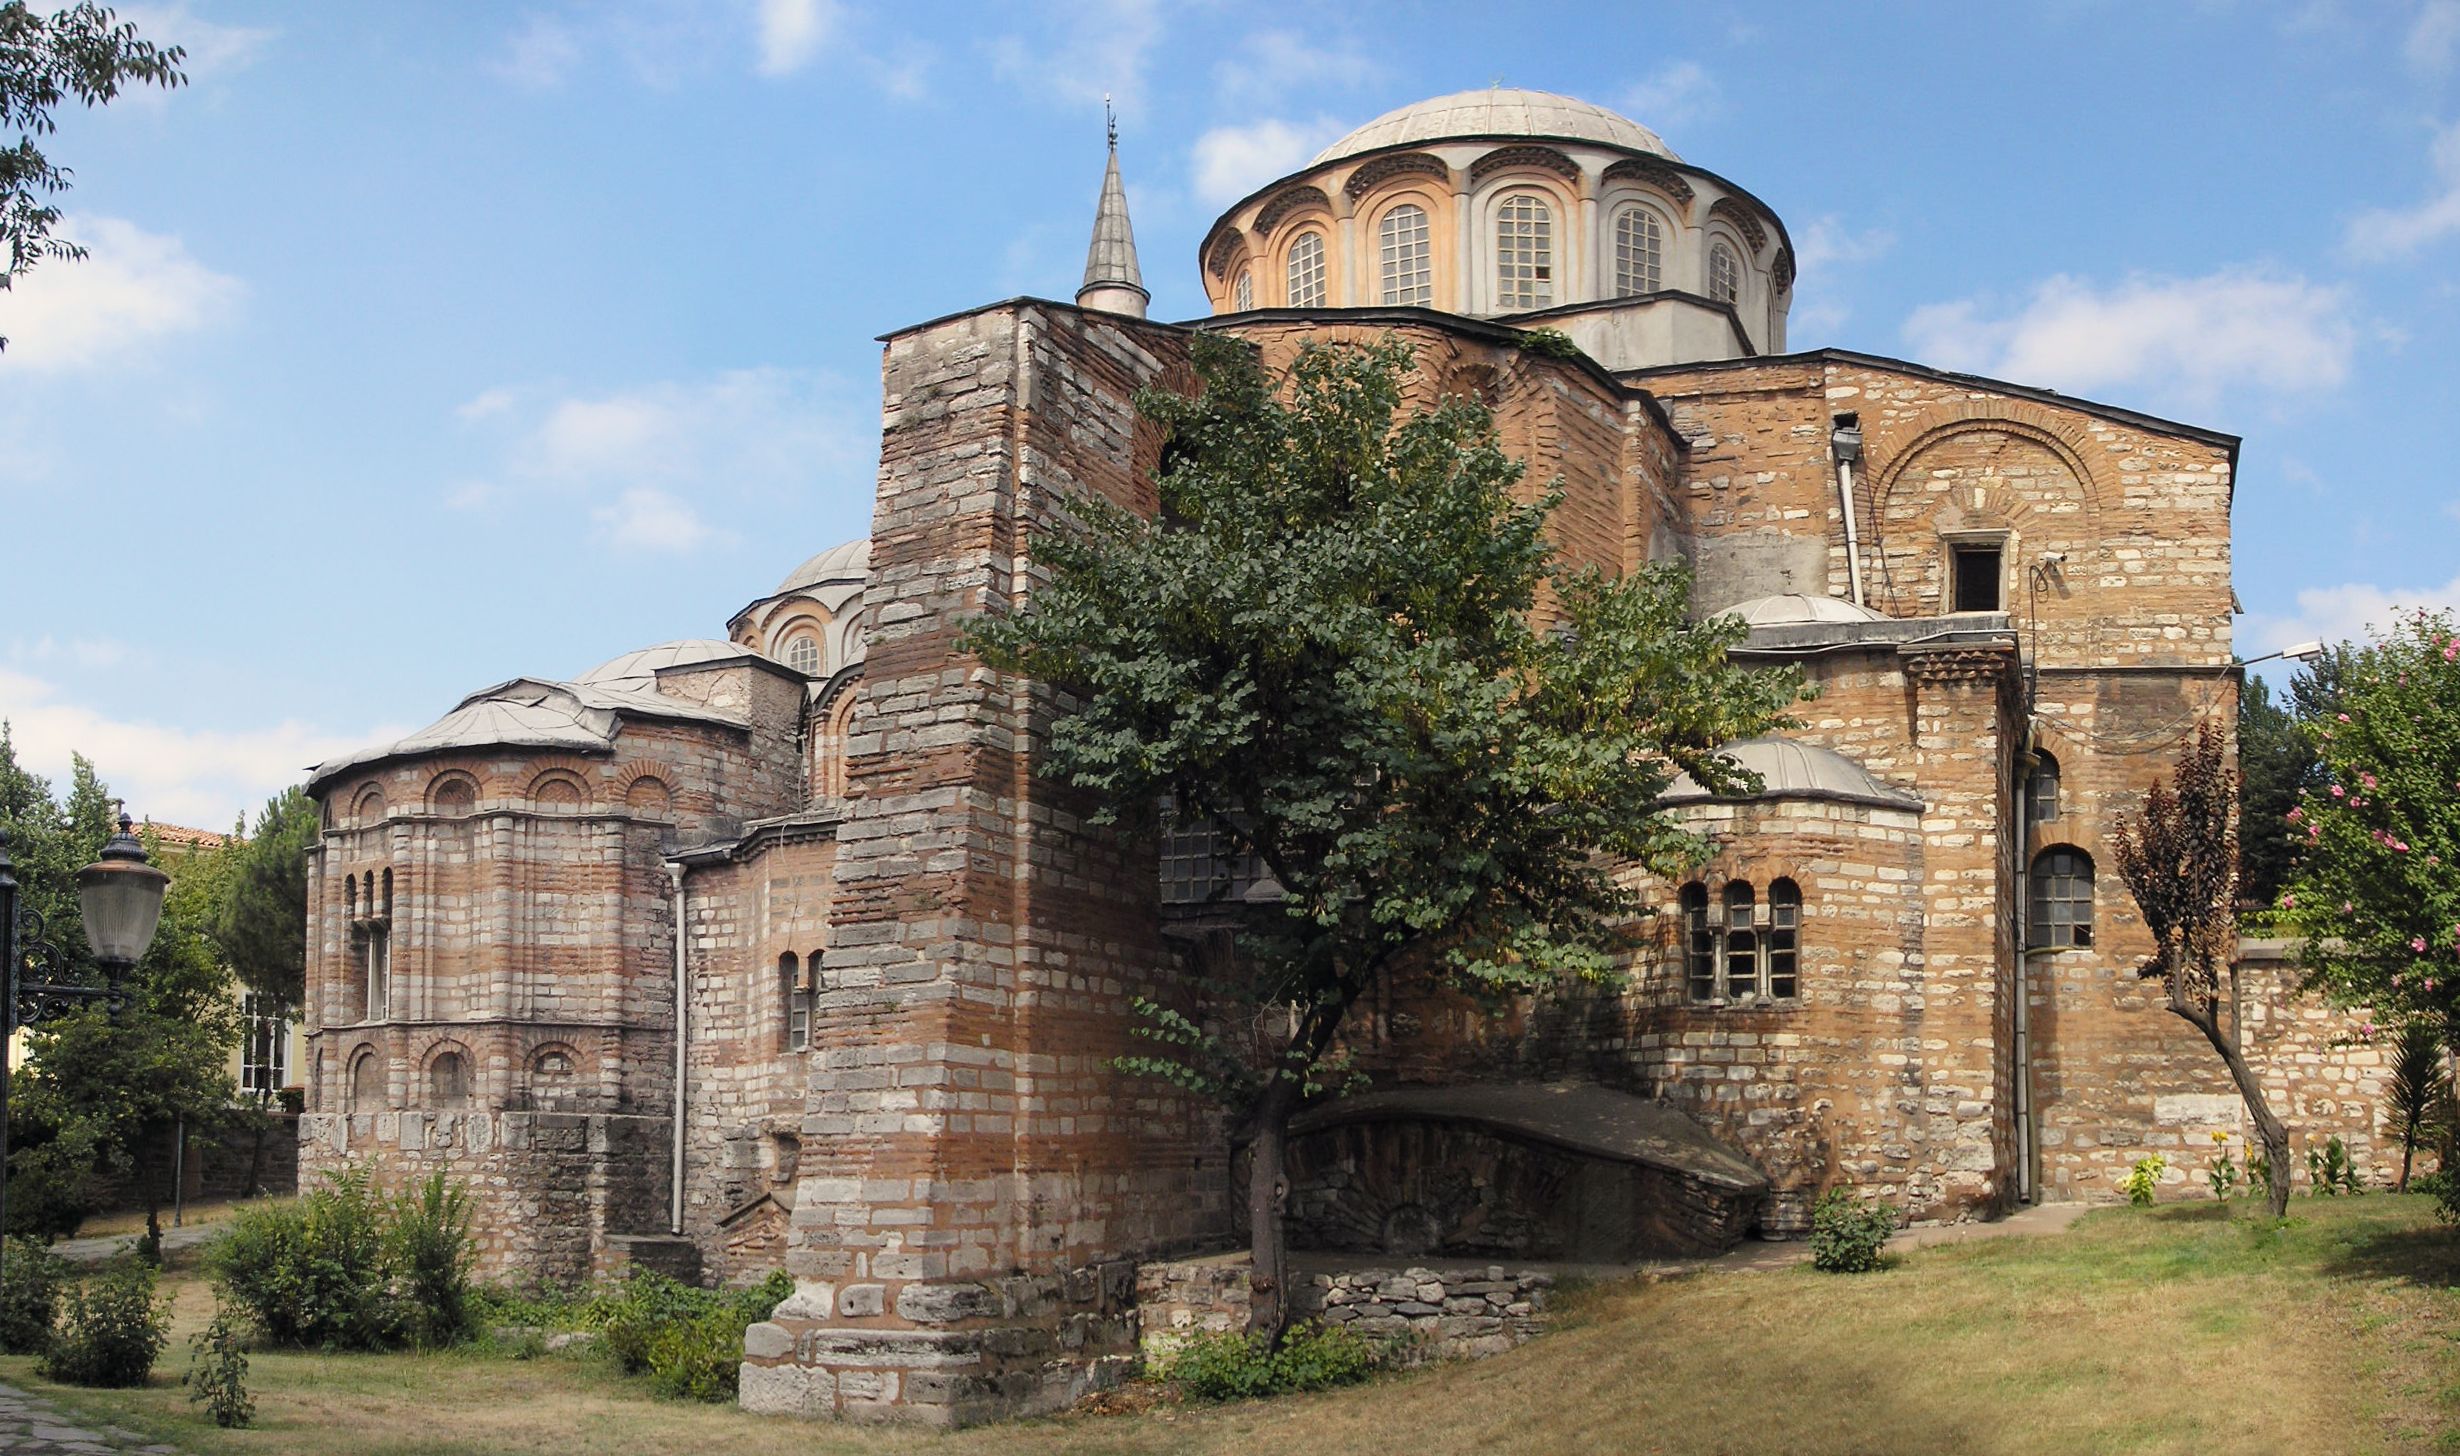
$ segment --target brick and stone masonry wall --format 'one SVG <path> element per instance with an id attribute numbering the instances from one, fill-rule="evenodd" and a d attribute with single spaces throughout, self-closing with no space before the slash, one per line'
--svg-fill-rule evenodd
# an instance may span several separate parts
<path id="1" fill-rule="evenodd" d="M 747 1337 L 742 1400 L 748 1409 L 948 1423 L 1059 1405 L 1122 1370 L 1133 1354 L 1131 1259 L 1219 1237 L 1227 1198 L 1216 1119 L 1172 1092 L 1112 1073 L 1107 1060 L 1130 1049 L 1131 996 L 1166 994 L 1150 850 L 1083 824 L 1086 805 L 1035 776 L 1029 748 L 1054 707 L 1043 693 L 990 672 L 965 654 L 958 633 L 971 615 L 1010 608 L 1031 587 L 1030 535 L 1063 524 L 1079 491 L 1149 511 L 1159 432 L 1135 419 L 1130 400 L 1137 386 L 1188 377 L 1179 332 L 1052 305 L 1012 302 L 894 336 L 886 346 L 882 461 L 866 600 L 873 631 L 847 744 L 848 780 L 818 1004 L 826 1042 L 815 1051 L 787 1260 L 798 1293 Z"/>
<path id="2" fill-rule="evenodd" d="M 1291 1317 L 1345 1327 L 1367 1338 L 1391 1341 L 1401 1362 L 1483 1357 L 1513 1348 L 1542 1330 L 1555 1277 L 1548 1272 L 1446 1264 L 1445 1268 L 1358 1268 L 1301 1275 L 1291 1289 Z M 1249 1267 L 1245 1254 L 1148 1263 L 1137 1270 L 1138 1342 L 1146 1361 L 1161 1362 L 1195 1334 L 1244 1330 L 1251 1302 Z"/>

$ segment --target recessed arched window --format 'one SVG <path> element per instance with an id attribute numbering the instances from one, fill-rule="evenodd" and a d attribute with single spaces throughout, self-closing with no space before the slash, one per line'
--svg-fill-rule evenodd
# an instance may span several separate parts
<path id="1" fill-rule="evenodd" d="M 449 1111 L 467 1109 L 471 1099 L 471 1084 L 468 1060 L 460 1051 L 447 1050 L 434 1056 L 428 1066 L 428 1101 L 432 1108 Z"/>
<path id="2" fill-rule="evenodd" d="M 1425 306 L 1432 303 L 1431 266 L 1428 220 L 1424 209 L 1407 203 L 1387 211 L 1378 226 L 1382 304 Z"/>
<path id="3" fill-rule="evenodd" d="M 350 1113 L 371 1113 L 381 1108 L 385 1102 L 384 1065 L 372 1048 L 362 1047 L 350 1063 L 348 1094 Z"/>
<path id="4" fill-rule="evenodd" d="M 533 1106 L 551 1109 L 568 1105 L 577 1092 L 577 1058 L 570 1047 L 560 1044 L 550 1044 L 533 1051 L 529 1064 L 529 1091 Z"/>
<path id="5" fill-rule="evenodd" d="M 1746 999 L 1758 992 L 1760 940 L 1755 927 L 1755 894 L 1749 883 L 1737 881 L 1727 883 L 1724 894 L 1724 993 L 1728 1000 Z"/>
<path id="6" fill-rule="evenodd" d="M 2047 751 L 2037 751 L 2035 765 L 2027 781 L 2028 820 L 2038 824 L 2057 818 L 2061 811 L 2060 767 L 2055 757 Z"/>
<path id="7" fill-rule="evenodd" d="M 387 801 L 381 789 L 370 784 L 354 799 L 354 823 L 360 827 L 370 827 L 382 821 L 387 812 Z"/>
<path id="8" fill-rule="evenodd" d="M 2093 943 L 2093 862 L 2087 854 L 2072 846 L 2056 846 L 2044 850 L 2034 859 L 2029 884 L 2027 943 L 2030 948 L 2089 948 Z"/>
<path id="9" fill-rule="evenodd" d="M 1495 235 L 1496 309 L 1506 312 L 1547 307 L 1554 303 L 1552 234 L 1553 214 L 1543 198 L 1521 193 L 1505 199 L 1498 210 Z"/>
<path id="10" fill-rule="evenodd" d="M 1739 303 L 1741 288 L 1741 266 L 1739 257 L 1731 246 L 1720 240 L 1712 244 L 1708 260 L 1709 270 L 1708 275 L 1709 293 L 1712 298 L 1731 304 Z"/>
<path id="11" fill-rule="evenodd" d="M 572 779 L 558 775 L 540 778 L 533 786 L 531 792 L 532 805 L 539 812 L 549 814 L 577 814 L 582 810 L 583 797 L 580 785 Z"/>
<path id="12" fill-rule="evenodd" d="M 1309 231 L 1302 234 L 1292 243 L 1288 258 L 1286 302 L 1288 306 L 1301 308 L 1322 306 L 1325 302 L 1326 280 L 1324 239 L 1320 232 Z"/>
<path id="13" fill-rule="evenodd" d="M 468 776 L 456 772 L 437 776 L 430 789 L 430 811 L 441 818 L 462 818 L 473 814 L 477 800 L 477 786 Z"/>
<path id="14" fill-rule="evenodd" d="M 808 632 L 801 632 L 788 639 L 784 645 L 782 659 L 785 665 L 808 676 L 818 676 L 821 670 L 822 652 L 817 636 Z"/>
<path id="15" fill-rule="evenodd" d="M 1254 308 L 1254 286 L 1252 273 L 1243 269 L 1237 276 L 1233 289 L 1233 308 L 1238 311 L 1245 311 Z"/>
<path id="16" fill-rule="evenodd" d="M 1799 990 L 1799 936 L 1802 899 L 1799 887 L 1791 879 L 1779 878 L 1770 884 L 1768 924 L 1766 940 L 1766 994 L 1772 998 L 1787 999 L 1795 997 Z"/>
<path id="17" fill-rule="evenodd" d="M 1631 297 L 1658 291 L 1662 285 L 1662 231 L 1656 216 L 1646 208 L 1634 205 L 1618 211 L 1615 221 L 1615 292 L 1617 297 Z"/>
<path id="18" fill-rule="evenodd" d="M 783 1043 L 789 1052 L 800 1052 L 809 1050 L 811 1031 L 812 992 L 809 972 L 793 952 L 785 952 L 779 957 L 779 973 L 785 1008 Z"/>
<path id="19" fill-rule="evenodd" d="M 1718 936 L 1710 921 L 1708 892 L 1705 886 L 1695 882 L 1682 887 L 1680 897 L 1688 994 L 1691 1001 L 1705 1003 L 1715 1000 L 1717 987 Z"/>

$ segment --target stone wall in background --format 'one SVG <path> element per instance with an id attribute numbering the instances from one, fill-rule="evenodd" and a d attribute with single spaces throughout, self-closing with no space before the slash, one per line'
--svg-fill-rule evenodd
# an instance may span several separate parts
<path id="1" fill-rule="evenodd" d="M 1440 1267 L 1342 1269 L 1295 1275 L 1290 1304 L 1292 1319 L 1318 1319 L 1373 1339 L 1392 1341 L 1401 1363 L 1489 1356 L 1513 1348 L 1542 1330 L 1555 1276 L 1546 1272 L 1448 1263 Z M 1193 1334 L 1244 1329 L 1250 1308 L 1248 1255 L 1243 1253 L 1146 1264 L 1136 1272 L 1138 1346 L 1147 1362 L 1164 1358 Z"/>

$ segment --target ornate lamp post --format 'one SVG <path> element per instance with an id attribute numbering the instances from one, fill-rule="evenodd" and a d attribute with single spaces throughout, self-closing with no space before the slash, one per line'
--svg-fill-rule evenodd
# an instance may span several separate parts
<path id="1" fill-rule="evenodd" d="M 40 916 L 23 906 L 7 848 L 5 831 L 0 831 L 0 1236 L 7 1225 L 9 1040 L 19 1027 L 35 1025 L 101 1000 L 113 1015 L 125 1005 L 124 979 L 155 936 L 170 875 L 152 865 L 132 831 L 132 819 L 122 812 L 117 833 L 106 843 L 98 860 L 75 873 L 86 939 L 108 982 L 102 986 L 54 980 L 60 972 L 60 952 L 47 941 Z M 0 1260 L 5 1258 L 5 1237 L 0 1237 Z"/>

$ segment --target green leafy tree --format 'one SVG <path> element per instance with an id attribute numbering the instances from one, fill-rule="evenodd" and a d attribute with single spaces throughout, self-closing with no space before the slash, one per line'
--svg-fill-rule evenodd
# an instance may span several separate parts
<path id="1" fill-rule="evenodd" d="M 2223 1060 L 2264 1144 L 2270 1209 L 2275 1217 L 2285 1214 L 2291 1179 L 2288 1129 L 2276 1115 L 2243 1052 L 2235 920 L 2238 855 L 2236 824 L 2237 776 L 2227 767 L 2221 735 L 2206 721 L 2168 779 L 2154 782 L 2137 816 L 2119 821 L 2114 835 L 2121 875 L 2136 901 L 2154 943 L 2154 955 L 2139 967 L 2138 976 L 2164 982 L 2169 1010 L 2199 1030 Z"/>
<path id="2" fill-rule="evenodd" d="M 2395 1047 L 2391 1081 L 2381 1107 L 2384 1132 L 2399 1143 L 2402 1159 L 2395 1192 L 2408 1192 L 2415 1154 L 2420 1147 L 2438 1148 L 2448 1142 L 2454 1131 L 2454 1090 L 2438 1028 L 2421 1021 L 2402 1026 Z"/>
<path id="3" fill-rule="evenodd" d="M 234 973 L 250 990 L 271 997 L 287 1009 L 301 1004 L 303 994 L 307 893 L 306 856 L 321 830 L 317 808 L 301 789 L 294 786 L 271 798 L 259 813 L 253 830 L 236 849 L 226 892 L 215 913 L 211 934 Z"/>
<path id="4" fill-rule="evenodd" d="M 2285 818 L 2317 763 L 2312 744 L 2286 700 L 2275 698 L 2262 678 L 2248 679 L 2239 701 L 2238 738 L 2240 781 L 2240 896 L 2248 902 L 2270 907 L 2288 883 L 2299 839 Z"/>
<path id="5" fill-rule="evenodd" d="M 2404 618 L 2348 655 L 2338 676 L 2337 706 L 2310 726 L 2319 761 L 2316 779 L 2286 816 L 2304 841 L 2298 868 L 2285 900 L 2303 937 L 2308 982 L 2345 1006 L 2369 1009 L 2375 1022 L 2398 1027 L 2420 1020 L 2437 1027 L 2448 1044 L 2460 1027 L 2460 645 L 2449 613 L 2418 613 Z"/>
<path id="6" fill-rule="evenodd" d="M 71 187 L 71 171 L 52 161 L 36 143 L 56 132 L 58 110 L 71 99 L 89 107 L 110 102 L 124 86 L 149 84 L 172 88 L 183 83 L 181 47 L 159 47 L 138 37 L 135 26 L 117 21 L 110 9 L 88 2 L 43 14 L 22 0 L 0 0 L 0 132 L 15 132 L 15 145 L 0 149 L 0 244 L 5 246 L 5 266 L 0 266 L 0 292 L 44 259 L 75 260 L 85 256 L 80 245 L 51 235 L 61 213 L 50 200 Z"/>
<path id="7" fill-rule="evenodd" d="M 1338 1043 L 1350 1008 L 1387 974 L 1425 974 L 1494 999 L 1615 976 L 1641 908 L 1617 867 L 1635 862 L 1670 874 L 1697 863 L 1706 849 L 1655 803 L 1678 769 L 1717 787 L 1743 782 L 1718 745 L 1777 726 L 1803 690 L 1797 672 L 1742 669 L 1728 658 L 1744 630 L 1734 618 L 1690 625 L 1681 569 L 1654 564 L 1619 579 L 1554 568 L 1544 530 L 1559 488 L 1516 499 L 1523 468 L 1502 454 L 1489 412 L 1464 399 L 1403 413 L 1410 352 L 1399 343 L 1309 349 L 1277 380 L 1244 344 L 1200 334 L 1194 344 L 1200 393 L 1144 392 L 1137 407 L 1167 430 L 1151 520 L 1090 499 L 1071 502 L 1079 529 L 1038 538 L 1034 552 L 1050 578 L 1016 614 L 977 621 L 971 639 L 988 660 L 1066 693 L 1046 741 L 1045 768 L 1097 797 L 1104 819 L 1148 822 L 1161 801 L 1258 859 L 1281 893 L 1277 907 L 1250 918 L 1236 958 L 1206 975 L 1209 1004 L 1246 1001 L 1259 1039 L 1241 1044 L 1176 1011 L 1148 1008 L 1163 1054 L 1125 1064 L 1228 1102 L 1249 1153 L 1254 1333 L 1277 1339 L 1285 1312 L 1284 1154 L 1291 1115 L 1337 1075 Z"/>

